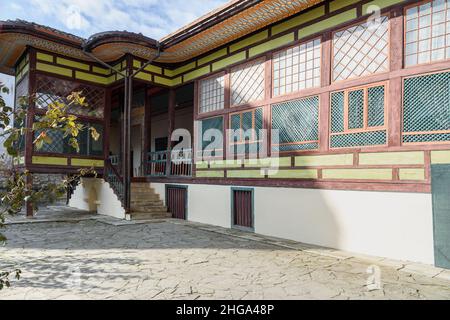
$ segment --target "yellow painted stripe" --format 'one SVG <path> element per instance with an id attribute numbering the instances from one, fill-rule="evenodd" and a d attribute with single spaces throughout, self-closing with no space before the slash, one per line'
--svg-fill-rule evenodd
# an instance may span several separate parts
<path id="1" fill-rule="evenodd" d="M 108 84 L 108 78 L 96 75 L 86 73 L 78 71 L 76 71 L 76 78 L 78 79 L 96 83 L 103 84 Z"/>
<path id="2" fill-rule="evenodd" d="M 83 70 L 88 71 L 90 70 L 90 66 L 86 64 L 70 60 L 58 57 L 57 58 L 57 64 L 75 68 Z"/>
<path id="3" fill-rule="evenodd" d="M 198 60 L 198 64 L 199 66 L 207 63 L 214 60 L 224 56 L 227 54 L 227 48 L 222 48 L 224 49 L 218 50 L 219 51 L 213 53 Z"/>
<path id="4" fill-rule="evenodd" d="M 176 76 L 182 73 L 186 72 L 195 68 L 196 66 L 196 62 L 192 62 L 188 64 L 173 70 L 167 69 L 165 69 L 165 75 L 169 76 L 170 77 Z"/>
<path id="5" fill-rule="evenodd" d="M 174 86 L 181 83 L 181 77 L 180 77 L 173 79 L 169 79 L 161 77 L 155 76 L 154 79 L 155 83 L 164 84 L 162 85 L 170 86 Z"/>
<path id="6" fill-rule="evenodd" d="M 300 25 L 318 18 L 324 15 L 325 13 L 325 6 L 321 6 L 291 19 L 279 24 L 274 26 L 272 29 L 272 35 L 275 35 L 299 25 Z"/>
<path id="7" fill-rule="evenodd" d="M 71 161 L 71 165 L 73 166 L 92 167 L 102 167 L 104 166 L 104 162 L 103 160 L 91 159 L 82 159 L 72 158 Z"/>
<path id="8" fill-rule="evenodd" d="M 272 174 L 269 170 L 269 178 L 275 178 L 280 179 L 278 178 L 293 179 L 317 179 L 318 177 L 318 171 L 313 169 L 302 170 L 298 169 L 293 169 L 295 170 L 278 170 L 277 172 L 273 173 Z"/>
<path id="9" fill-rule="evenodd" d="M 335 0 L 330 3 L 330 11 L 332 12 L 338 10 L 347 6 L 349 6 L 355 4 L 355 1 L 353 0 Z"/>
<path id="10" fill-rule="evenodd" d="M 270 41 L 264 43 L 254 47 L 249 50 L 249 56 L 252 57 L 257 55 L 277 48 L 287 44 L 294 41 L 294 33 L 290 33 L 288 34 L 280 37 Z"/>
<path id="11" fill-rule="evenodd" d="M 265 172 L 261 170 L 231 170 L 227 171 L 227 177 L 230 178 L 264 178 L 265 176 Z"/>
<path id="12" fill-rule="evenodd" d="M 372 180 L 392 180 L 392 169 L 325 169 L 322 171 L 323 179 L 351 179 Z"/>
<path id="13" fill-rule="evenodd" d="M 93 66 L 93 72 L 99 73 L 104 75 L 108 75 L 110 74 L 110 70 Z"/>
<path id="14" fill-rule="evenodd" d="M 37 55 L 37 60 L 49 62 L 53 62 L 54 61 L 54 57 L 51 55 L 46 54 L 38 52 Z"/>
<path id="15" fill-rule="evenodd" d="M 244 60 L 246 59 L 246 54 L 245 52 L 241 52 L 221 60 L 212 64 L 212 67 L 213 71 L 216 71 L 233 64 Z"/>
<path id="16" fill-rule="evenodd" d="M 43 63 L 39 62 L 36 63 L 36 68 L 37 70 L 47 72 L 56 74 L 68 77 L 72 77 L 72 70 L 56 66 Z"/>
<path id="17" fill-rule="evenodd" d="M 204 161 L 201 161 L 196 163 L 196 168 L 199 169 L 207 169 L 208 167 L 208 162 Z"/>
<path id="18" fill-rule="evenodd" d="M 353 165 L 353 154 L 340 154 L 338 155 L 329 155 L 307 156 L 299 156 L 295 158 L 295 165 L 298 166 L 328 166 L 349 165 Z"/>
<path id="19" fill-rule="evenodd" d="M 157 66 L 151 65 L 149 65 L 145 67 L 145 70 L 151 72 L 159 74 L 162 74 L 162 68 Z"/>
<path id="20" fill-rule="evenodd" d="M 355 8 L 329 18 L 311 25 L 305 27 L 299 30 L 298 35 L 299 39 L 312 35 L 341 24 L 349 21 L 357 17 L 357 12 Z"/>
<path id="21" fill-rule="evenodd" d="M 242 40 L 234 44 L 230 45 L 230 52 L 234 52 L 245 47 L 249 46 L 253 44 L 261 41 L 267 38 L 268 38 L 269 30 L 265 30 L 261 32 L 249 37 Z"/>
<path id="22" fill-rule="evenodd" d="M 206 171 L 196 171 L 196 177 L 201 178 L 223 178 L 224 176 L 224 171 L 213 171 L 210 170 Z"/>
<path id="23" fill-rule="evenodd" d="M 44 165 L 61 165 L 65 166 L 68 164 L 68 160 L 67 158 L 57 157 L 51 157 L 37 156 L 33 156 L 32 158 L 32 162 L 33 164 Z"/>
<path id="24" fill-rule="evenodd" d="M 137 73 L 135 77 L 142 80 L 151 82 L 152 80 L 152 75 L 147 73 L 142 72 L 138 72 L 140 73 Z"/>
<path id="25" fill-rule="evenodd" d="M 210 67 L 208 66 L 206 66 L 199 69 L 193 71 L 184 75 L 184 81 L 189 81 L 207 74 L 210 72 Z"/>
<path id="26" fill-rule="evenodd" d="M 245 167 L 263 167 L 267 168 L 274 167 L 272 168 L 281 167 L 287 167 L 291 166 L 291 158 L 289 157 L 283 157 L 281 158 L 277 158 L 255 159 L 245 159 L 244 164 Z"/>
<path id="27" fill-rule="evenodd" d="M 363 5 L 363 15 L 368 14 L 370 13 L 367 10 L 372 6 L 376 6 L 381 9 L 385 8 L 389 6 L 397 4 L 401 2 L 403 2 L 403 0 L 374 0 L 376 1 L 367 2 L 369 3 Z"/>
<path id="28" fill-rule="evenodd" d="M 400 169 L 399 170 L 399 176 L 400 180 L 425 180 L 425 171 L 424 169 L 402 168 Z"/>
<path id="29" fill-rule="evenodd" d="M 434 164 L 450 164 L 450 150 L 443 150 L 441 151 L 432 151 L 431 154 L 431 163 Z"/>
<path id="30" fill-rule="evenodd" d="M 220 160 L 216 160 L 218 161 L 211 161 L 210 164 L 210 168 L 234 168 L 241 167 L 242 163 L 242 161 L 240 160 L 224 160 L 226 161 Z"/>
<path id="31" fill-rule="evenodd" d="M 370 153 L 361 153 L 359 156 L 359 164 L 364 165 L 394 165 L 417 164 L 424 164 L 424 152 L 392 152 Z"/>

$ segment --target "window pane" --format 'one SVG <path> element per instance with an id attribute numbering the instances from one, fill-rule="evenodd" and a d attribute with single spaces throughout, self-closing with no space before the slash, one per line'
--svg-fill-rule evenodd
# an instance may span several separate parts
<path id="1" fill-rule="evenodd" d="M 265 87 L 265 75 L 264 60 L 259 59 L 259 60 L 249 62 L 232 69 L 231 74 L 231 105 L 238 105 L 260 100 L 264 99 Z"/>
<path id="2" fill-rule="evenodd" d="M 219 110 L 224 108 L 224 75 L 213 77 L 200 81 L 200 90 L 201 94 L 200 101 L 200 113 L 210 112 L 212 111 Z"/>

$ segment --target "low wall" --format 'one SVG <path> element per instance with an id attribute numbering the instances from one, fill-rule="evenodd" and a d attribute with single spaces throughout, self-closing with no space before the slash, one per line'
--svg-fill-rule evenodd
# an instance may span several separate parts
<path id="1" fill-rule="evenodd" d="M 434 264 L 433 239 L 432 203 L 431 194 L 409 193 L 329 190 L 286 188 L 254 187 L 254 228 L 256 233 L 339 249 L 352 252 L 403 260 Z M 231 217 L 231 186 L 188 184 L 188 220 L 230 228 L 232 224 Z M 165 195 L 165 185 L 160 183 L 151 183 L 163 199 Z"/>

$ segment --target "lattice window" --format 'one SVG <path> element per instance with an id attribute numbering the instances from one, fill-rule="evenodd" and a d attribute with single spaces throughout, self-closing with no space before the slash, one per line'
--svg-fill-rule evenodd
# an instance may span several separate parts
<path id="1" fill-rule="evenodd" d="M 405 65 L 409 66 L 447 59 L 450 59 L 450 3 L 443 0 L 434 0 L 411 7 L 406 10 L 406 22 L 405 29 L 406 33 L 405 46 Z"/>
<path id="2" fill-rule="evenodd" d="M 200 108 L 199 112 L 202 113 L 210 112 L 223 109 L 224 107 L 224 74 L 218 76 L 214 76 L 200 81 L 199 88 L 200 86 L 200 104 L 199 102 Z"/>
<path id="3" fill-rule="evenodd" d="M 46 109 L 50 104 L 58 102 L 61 103 L 67 103 L 67 97 L 73 92 L 82 92 L 81 95 L 87 100 L 85 100 L 89 107 L 83 107 L 72 105 L 69 112 L 74 114 L 99 118 L 104 116 L 105 90 L 102 88 L 94 87 L 78 83 L 74 81 L 58 79 L 47 76 L 39 75 L 38 74 L 36 84 L 36 99 L 35 104 L 38 109 Z"/>
<path id="4" fill-rule="evenodd" d="M 277 96 L 309 88 L 320 86 L 321 60 L 321 39 L 316 39 L 305 43 L 301 44 L 292 48 L 274 54 L 273 59 L 273 92 L 274 96 Z"/>
<path id="5" fill-rule="evenodd" d="M 76 150 L 73 147 L 69 145 L 69 138 L 64 136 L 63 131 L 49 129 L 44 132 L 51 138 L 51 143 L 44 143 L 41 148 L 34 147 L 34 151 L 37 153 L 64 154 L 75 154 L 85 156 L 103 156 L 103 125 L 95 123 L 85 123 L 85 125 L 94 127 L 100 135 L 100 137 L 96 142 L 92 137 L 88 130 L 86 129 L 80 132 L 76 139 L 77 139 L 80 150 L 77 154 Z M 34 138 L 37 138 L 43 130 L 36 130 L 34 133 Z M 35 120 L 38 121 L 38 116 Z"/>
<path id="6" fill-rule="evenodd" d="M 439 142 L 450 141 L 450 72 L 439 73 L 409 78 L 405 79 L 404 84 L 404 99 L 403 122 L 403 143 Z"/>
<path id="7" fill-rule="evenodd" d="M 333 69 L 333 80 L 336 81 L 359 77 L 381 72 L 385 72 L 389 71 L 389 46 L 388 19 L 385 15 L 378 20 L 357 25 L 335 33 L 333 41 L 334 48 Z"/>
<path id="8" fill-rule="evenodd" d="M 265 87 L 265 61 L 260 59 L 259 60 L 251 61 L 236 67 L 231 70 L 230 80 L 231 82 L 231 105 L 234 106 L 264 99 Z"/>
<path id="9" fill-rule="evenodd" d="M 258 152 L 260 148 L 261 131 L 263 128 L 263 108 L 258 108 L 253 110 L 230 115 L 230 127 L 233 131 L 230 137 L 230 153 L 239 154 L 245 153 L 246 154 Z"/>
<path id="10" fill-rule="evenodd" d="M 386 144 L 386 139 L 387 135 L 385 121 L 386 113 L 385 109 L 386 105 L 385 98 L 385 84 L 372 85 L 374 86 L 351 89 L 345 91 L 333 92 L 331 95 L 331 128 L 330 147 L 335 148 L 363 146 L 382 145 Z"/>
<path id="11" fill-rule="evenodd" d="M 281 151 L 311 150 L 318 149 L 319 145 L 319 100 L 318 96 L 314 96 L 298 100 L 281 103 L 272 106 L 272 150 Z M 275 133 L 274 129 L 279 131 L 279 144 L 274 143 L 273 137 Z"/>
<path id="12" fill-rule="evenodd" d="M 218 117 L 210 118 L 200 121 L 200 127 L 199 133 L 197 138 L 199 142 L 201 149 L 197 155 L 202 158 L 207 148 L 211 151 L 211 144 L 214 144 L 214 148 L 210 154 L 214 157 L 221 157 L 223 154 L 223 116 Z M 220 137 L 214 136 L 211 138 L 213 132 L 207 132 L 211 129 L 215 129 L 219 131 L 222 135 L 220 138 L 221 142 L 217 139 Z"/>

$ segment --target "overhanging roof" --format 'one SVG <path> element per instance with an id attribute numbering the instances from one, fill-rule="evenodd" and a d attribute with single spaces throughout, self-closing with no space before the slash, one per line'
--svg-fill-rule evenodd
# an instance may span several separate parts
<path id="1" fill-rule="evenodd" d="M 126 53 L 130 53 L 136 56 L 149 59 L 156 55 L 158 43 L 161 43 L 162 54 L 156 61 L 164 63 L 179 63 L 193 58 L 260 29 L 306 9 L 325 0 L 232 0 L 225 5 L 203 16 L 190 24 L 163 38 L 159 42 L 140 34 L 123 31 L 102 32 L 86 39 L 48 27 L 20 20 L 0 22 L 0 72 L 12 74 L 14 65 L 26 48 L 30 46 L 85 60 L 90 60 L 83 52 L 83 48 L 91 51 L 100 58 L 106 61 L 116 60 Z"/>

